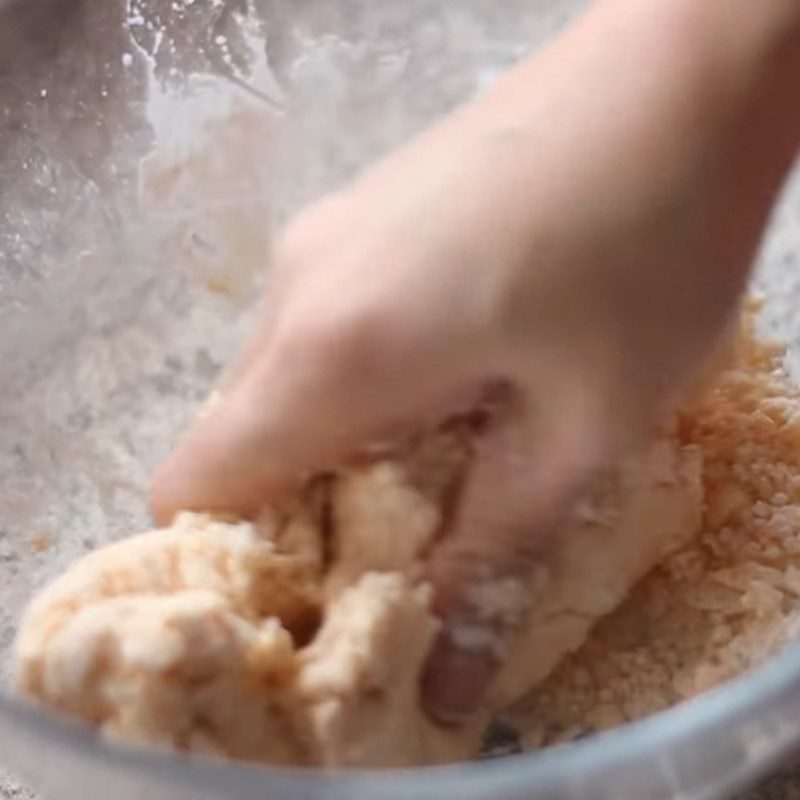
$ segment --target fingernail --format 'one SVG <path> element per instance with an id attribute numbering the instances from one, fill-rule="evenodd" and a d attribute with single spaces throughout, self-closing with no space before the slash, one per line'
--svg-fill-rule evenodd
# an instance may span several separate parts
<path id="1" fill-rule="evenodd" d="M 431 651 L 422 681 L 422 698 L 424 707 L 433 719 L 442 724 L 455 726 L 466 722 L 477 710 L 488 688 L 497 667 L 498 662 L 492 646 L 471 646 L 466 648 L 457 643 L 450 631 L 444 629 L 437 639 Z"/>

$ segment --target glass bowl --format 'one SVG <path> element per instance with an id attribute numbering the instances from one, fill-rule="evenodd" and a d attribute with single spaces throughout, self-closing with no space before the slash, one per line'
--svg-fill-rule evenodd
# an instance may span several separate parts
<path id="1" fill-rule="evenodd" d="M 149 527 L 144 501 L 148 476 L 206 394 L 239 340 L 269 258 L 270 240 L 288 215 L 492 81 L 502 70 L 563 27 L 584 6 L 582 0 L 404 0 L 103 0 L 0 0 L 0 618 L 0 677 L 9 685 L 11 648 L 19 614 L 33 591 L 88 549 Z M 184 798 L 320 800 L 434 800 L 455 796 L 465 800 L 649 800 L 718 797 L 758 777 L 800 744 L 800 650 L 791 650 L 757 673 L 633 726 L 545 752 L 446 767 L 404 771 L 321 773 L 267 769 L 115 748 L 79 724 L 52 718 L 0 697 L 0 763 L 52 798 Z M 797 181 L 789 186 L 762 253 L 758 284 L 768 295 L 762 323 L 789 341 L 789 373 L 797 374 L 800 281 L 791 268 L 800 249 Z"/>

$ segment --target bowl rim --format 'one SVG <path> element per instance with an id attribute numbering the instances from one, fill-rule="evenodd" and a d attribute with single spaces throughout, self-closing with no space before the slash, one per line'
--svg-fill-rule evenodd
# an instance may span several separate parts
<path id="1" fill-rule="evenodd" d="M 335 791 L 335 797 L 431 798 L 458 791 L 459 800 L 472 800 L 528 790 L 544 795 L 560 789 L 580 771 L 581 783 L 609 776 L 677 746 L 701 740 L 708 735 L 727 735 L 744 723 L 752 727 L 753 720 L 785 709 L 790 698 L 800 699 L 800 644 L 793 644 L 763 667 L 662 712 L 575 743 L 534 752 L 481 761 L 403 769 L 343 769 L 330 772 L 313 768 L 285 768 L 140 749 L 111 743 L 86 723 L 55 716 L 7 694 L 0 696 L 0 728 L 8 724 L 9 730 L 28 734 L 45 746 L 52 745 L 81 760 L 103 760 L 105 766 L 133 774 L 139 780 L 148 774 L 196 791 L 219 791 L 230 798 L 233 792 L 260 798 L 270 791 Z M 758 758 L 742 761 L 737 769 L 721 778 L 730 790 L 768 770 L 800 743 L 800 723 Z"/>

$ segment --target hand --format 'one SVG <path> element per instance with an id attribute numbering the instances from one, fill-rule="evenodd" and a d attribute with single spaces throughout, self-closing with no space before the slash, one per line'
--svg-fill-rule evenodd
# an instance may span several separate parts
<path id="1" fill-rule="evenodd" d="M 768 99 L 746 84 L 755 64 L 726 50 L 708 60 L 684 34 L 688 18 L 705 14 L 692 3 L 643 4 L 613 0 L 601 4 L 553 47 L 512 72 L 491 94 L 466 106 L 367 172 L 350 187 L 317 203 L 291 226 L 278 249 L 262 319 L 217 403 L 198 420 L 154 479 L 152 505 L 161 522 L 182 508 L 254 512 L 269 498 L 290 490 L 313 472 L 330 469 L 406 431 L 437 422 L 478 402 L 491 387 L 503 386 L 506 401 L 494 425 L 482 437 L 452 533 L 432 555 L 429 567 L 444 628 L 432 654 L 423 692 L 430 711 L 444 721 L 456 721 L 475 708 L 524 612 L 524 601 L 489 620 L 481 615 L 480 594 L 502 580 L 523 580 L 543 541 L 595 470 L 645 435 L 662 407 L 707 358 L 734 311 L 769 208 L 797 141 L 798 121 L 775 126 Z M 777 77 L 760 68 L 761 80 Z"/>

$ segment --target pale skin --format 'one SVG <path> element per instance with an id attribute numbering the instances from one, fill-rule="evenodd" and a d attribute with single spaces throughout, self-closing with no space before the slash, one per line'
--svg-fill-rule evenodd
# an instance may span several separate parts
<path id="1" fill-rule="evenodd" d="M 263 316 L 215 404 L 192 427 L 153 479 L 152 510 L 165 523 L 181 508 L 251 513 L 312 475 L 374 451 L 374 445 L 440 421 L 479 402 L 490 387 L 503 386 L 503 404 L 477 443 L 478 456 L 462 495 L 453 530 L 427 565 L 444 627 L 430 657 L 421 695 L 428 711 L 443 723 L 456 723 L 475 710 L 501 657 L 495 648 L 461 647 L 451 635 L 456 626 L 480 627 L 471 599 L 475 586 L 510 576 L 524 580 L 542 543 L 596 470 L 645 437 L 661 411 L 704 366 L 732 319 L 771 209 L 800 141 L 800 4 L 796 0 L 600 0 L 554 44 L 517 66 L 491 92 L 463 107 L 298 217 L 277 249 Z M 515 630 L 494 623 L 493 637 L 508 640 Z"/>

